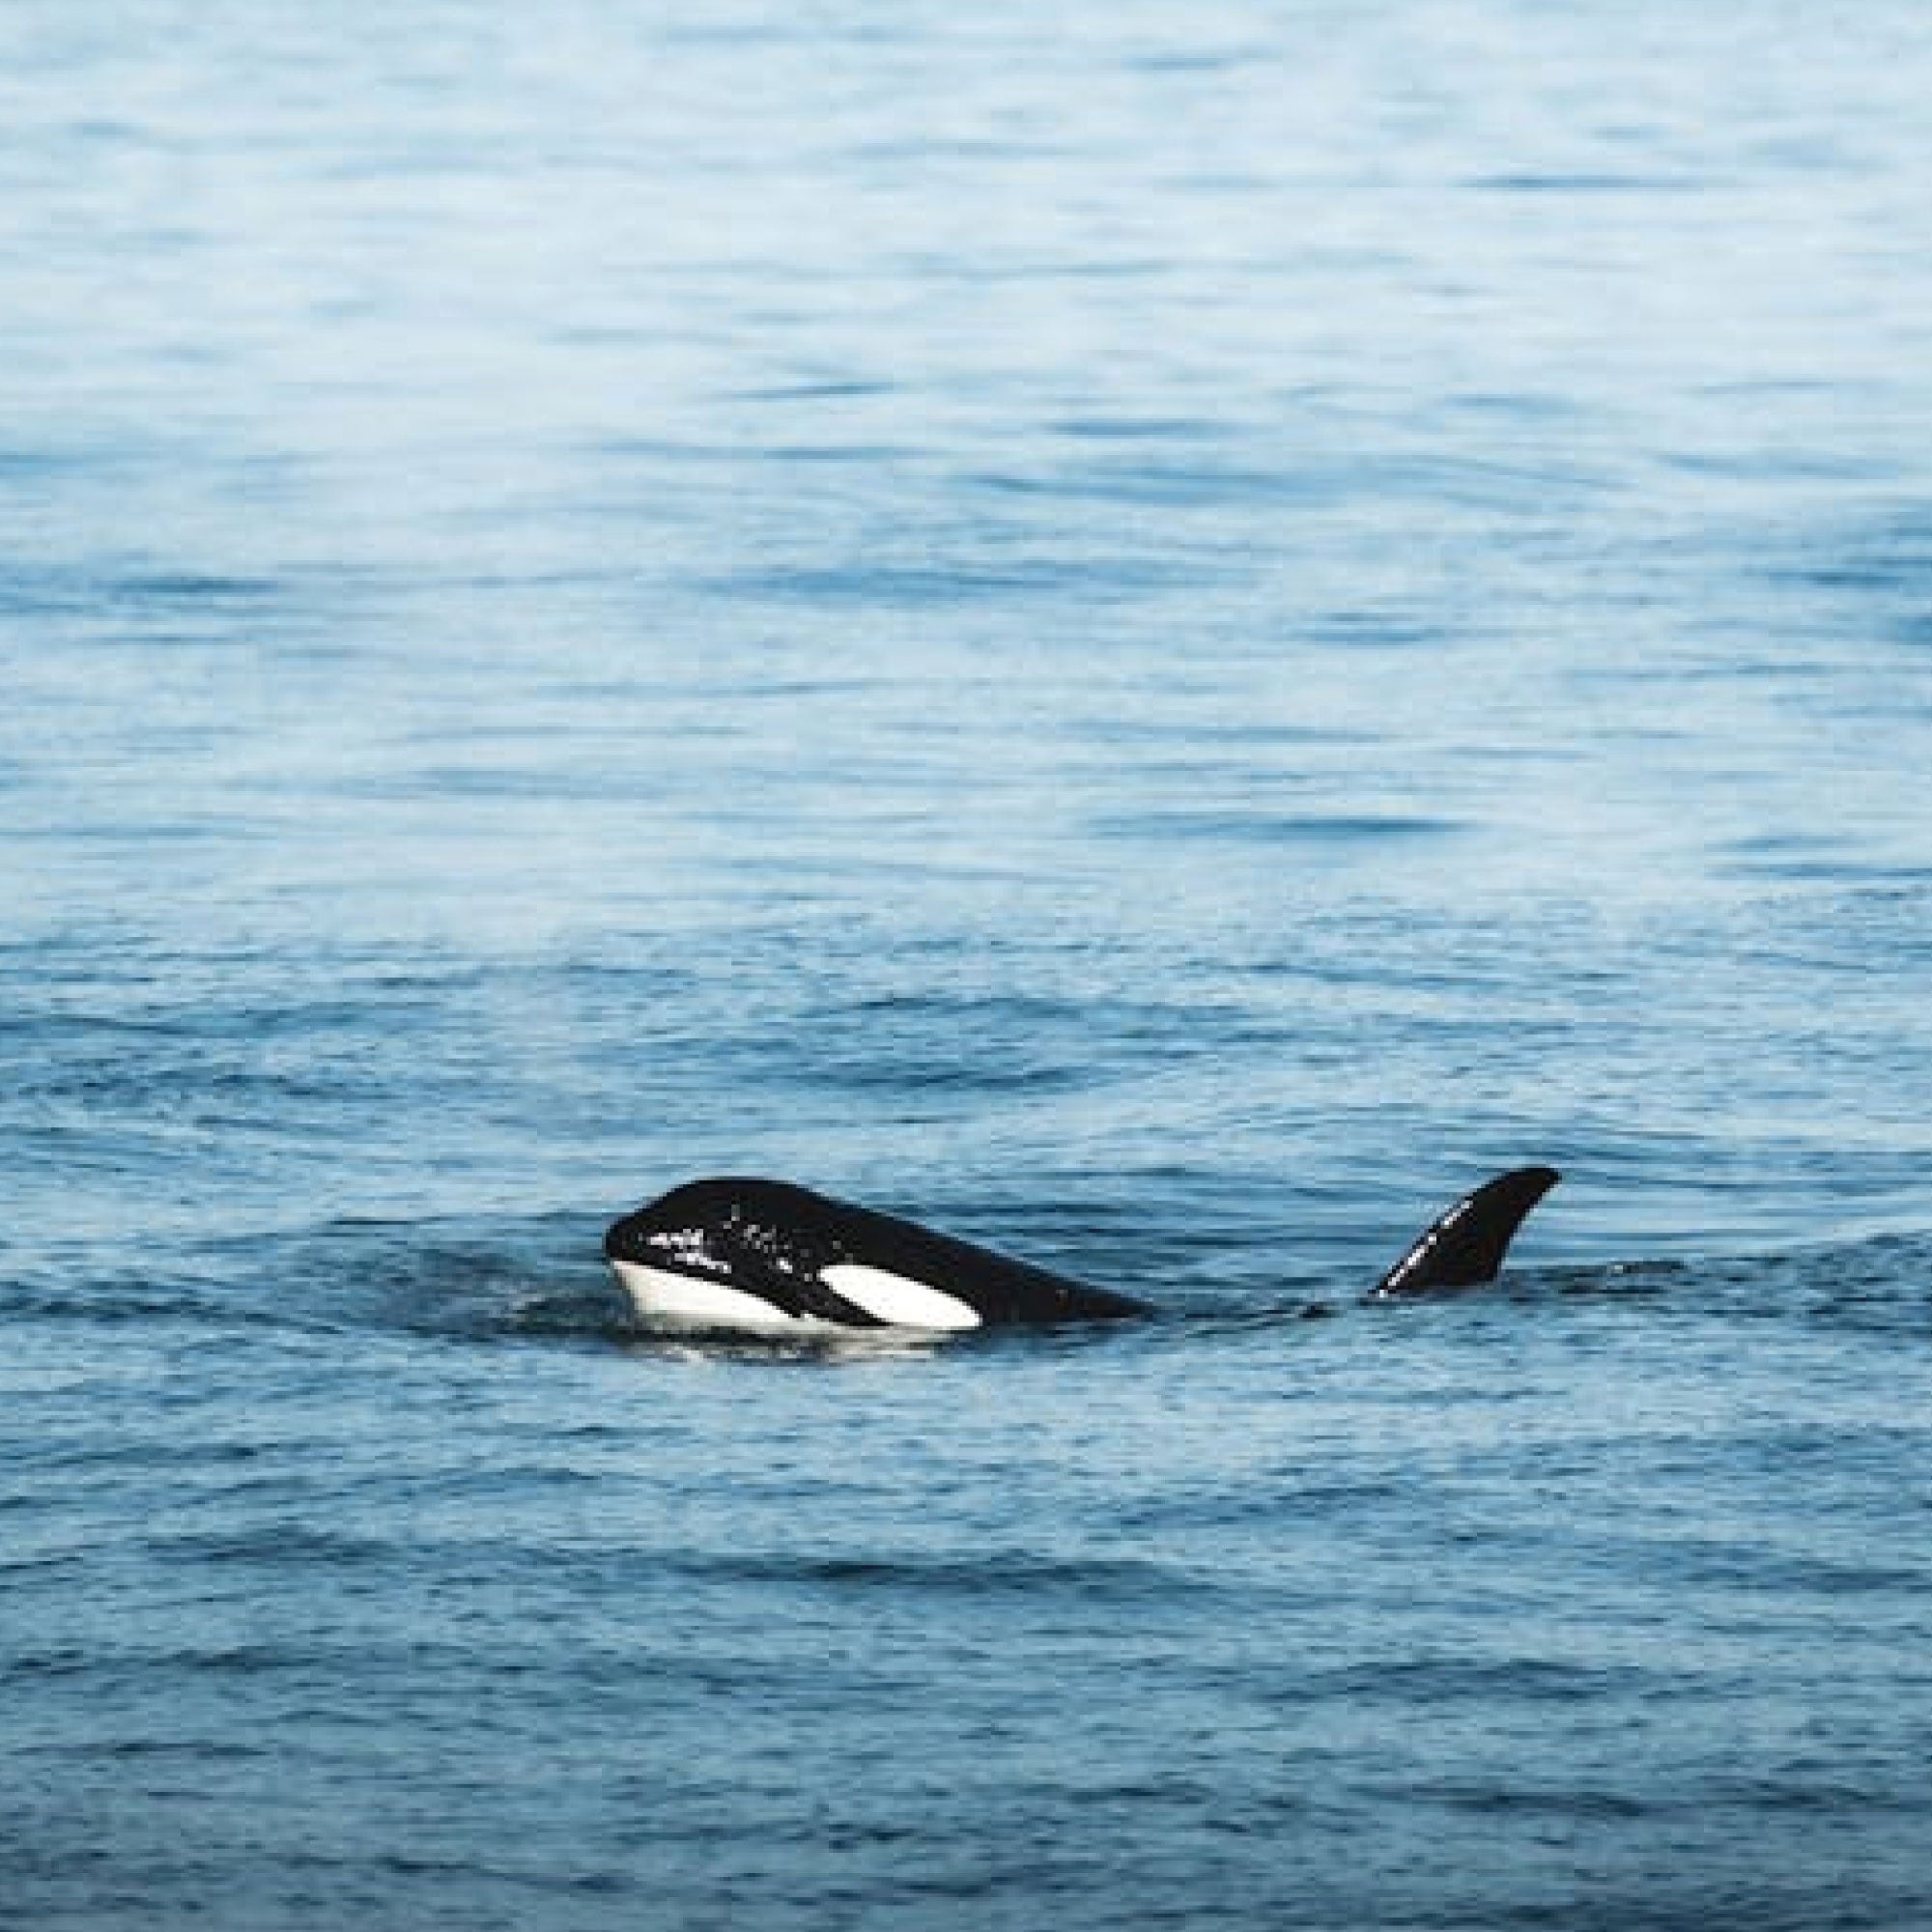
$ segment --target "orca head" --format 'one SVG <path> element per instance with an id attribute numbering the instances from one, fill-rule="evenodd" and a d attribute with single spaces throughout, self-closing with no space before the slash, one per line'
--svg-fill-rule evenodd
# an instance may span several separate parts
<path id="1" fill-rule="evenodd" d="M 978 1328 L 983 1317 L 972 1302 L 905 1267 L 894 1247 L 881 1254 L 874 1231 L 895 1225 L 788 1183 L 728 1178 L 689 1182 L 610 1225 L 603 1250 L 640 1316 L 654 1324 L 782 1332 L 904 1328 L 942 1332 Z"/>

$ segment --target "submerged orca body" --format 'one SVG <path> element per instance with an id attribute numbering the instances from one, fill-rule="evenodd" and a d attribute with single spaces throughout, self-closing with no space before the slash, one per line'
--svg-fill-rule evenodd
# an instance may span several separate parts
<path id="1" fill-rule="evenodd" d="M 684 1184 L 613 1223 L 605 1235 L 604 1251 L 640 1318 L 655 1325 L 781 1334 L 899 1328 L 954 1332 L 992 1325 L 1120 1319 L 1150 1313 L 1147 1303 L 1075 1281 L 920 1225 L 780 1181 L 712 1178 Z M 1371 1293 L 1385 1297 L 1476 1285 L 1493 1278 L 1521 1221 L 1559 1178 L 1552 1168 L 1529 1167 L 1500 1175 L 1460 1201 L 1432 1224 Z"/>

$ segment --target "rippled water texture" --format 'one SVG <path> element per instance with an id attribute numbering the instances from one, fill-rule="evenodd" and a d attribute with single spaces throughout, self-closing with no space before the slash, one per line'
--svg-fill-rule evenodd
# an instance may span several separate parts
<path id="1" fill-rule="evenodd" d="M 0 1926 L 77 1932 L 1119 1926 L 1907 1928 L 1932 1921 L 1932 33 L 1918 5 L 1430 4 L 498 8 L 10 0 L 0 47 Z M 1157 1304 L 1123 1328 L 839 1350 L 675 1345 L 636 1333 L 597 1257 L 605 1219 L 691 1174 L 778 1174 L 924 1219 Z M 1523 1159 L 1565 1168 L 1497 1291 L 1436 1305 L 1361 1308 L 1354 1297 L 1449 1196 Z"/>

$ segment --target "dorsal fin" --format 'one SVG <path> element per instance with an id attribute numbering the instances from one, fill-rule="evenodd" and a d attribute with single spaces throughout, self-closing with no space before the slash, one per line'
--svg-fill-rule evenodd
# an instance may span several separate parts
<path id="1" fill-rule="evenodd" d="M 1371 1292 L 1376 1297 L 1470 1286 L 1491 1281 L 1498 1271 L 1513 1236 L 1528 1213 L 1560 1179 L 1556 1169 L 1535 1165 L 1500 1174 L 1459 1201 L 1430 1226 Z"/>

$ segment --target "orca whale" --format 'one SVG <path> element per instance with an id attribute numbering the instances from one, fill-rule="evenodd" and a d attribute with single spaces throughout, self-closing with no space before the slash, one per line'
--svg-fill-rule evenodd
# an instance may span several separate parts
<path id="1" fill-rule="evenodd" d="M 715 1177 L 684 1183 L 611 1224 L 604 1236 L 605 1254 L 641 1320 L 654 1326 L 784 1334 L 900 1328 L 945 1333 L 994 1325 L 1114 1320 L 1151 1313 L 1144 1301 L 1080 1282 L 912 1222 L 777 1180 Z M 1493 1279 L 1520 1223 L 1560 1177 L 1548 1167 L 1526 1167 L 1500 1174 L 1456 1203 L 1427 1228 L 1369 1293 L 1383 1298 L 1476 1285 Z"/>

